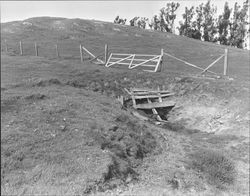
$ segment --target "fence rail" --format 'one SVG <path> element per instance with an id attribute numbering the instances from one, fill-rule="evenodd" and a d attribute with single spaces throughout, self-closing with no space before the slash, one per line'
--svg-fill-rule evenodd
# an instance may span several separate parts
<path id="1" fill-rule="evenodd" d="M 140 54 L 131 54 L 115 53 L 111 53 L 105 65 L 107 67 L 109 67 L 115 65 L 127 65 L 129 69 L 133 69 L 140 66 L 141 67 L 143 67 L 143 70 L 146 71 L 151 72 L 155 72 L 160 71 L 161 66 L 160 65 L 162 62 L 163 52 L 163 48 L 160 55 L 156 55 Z"/>

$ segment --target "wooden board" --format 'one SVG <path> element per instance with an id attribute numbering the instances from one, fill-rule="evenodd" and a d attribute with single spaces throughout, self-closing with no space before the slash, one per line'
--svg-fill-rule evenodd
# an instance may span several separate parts
<path id="1" fill-rule="evenodd" d="M 167 94 L 159 94 L 161 95 L 157 94 L 155 94 L 149 95 L 151 94 L 147 95 L 134 95 L 134 98 L 137 99 L 142 99 L 151 98 L 166 97 L 174 95 L 174 93 L 171 93 Z"/>
<path id="2" fill-rule="evenodd" d="M 153 115 L 154 114 L 155 114 L 158 121 L 161 121 L 162 119 L 155 108 L 152 108 Z M 147 99 L 149 104 L 152 104 L 152 102 L 149 98 Z"/>
<path id="3" fill-rule="evenodd" d="M 151 109 L 158 108 L 171 107 L 175 106 L 175 102 L 173 101 L 166 101 L 162 102 L 158 102 L 143 104 L 138 104 L 134 106 L 136 109 Z"/>
<path id="4" fill-rule="evenodd" d="M 168 94 L 171 92 L 167 91 L 148 91 L 146 92 L 132 92 L 132 94 L 137 95 L 158 95 L 160 92 L 161 96 L 163 94 Z"/>

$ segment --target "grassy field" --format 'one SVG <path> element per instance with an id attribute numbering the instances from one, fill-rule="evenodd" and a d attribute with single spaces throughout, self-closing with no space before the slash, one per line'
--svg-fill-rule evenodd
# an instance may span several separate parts
<path id="1" fill-rule="evenodd" d="M 226 134 L 203 134 L 194 130 L 195 126 L 187 128 L 188 118 L 194 119 L 196 115 L 186 112 L 179 115 L 187 115 L 181 121 L 177 119 L 174 124 L 170 124 L 163 127 L 157 127 L 149 123 L 144 123 L 134 119 L 128 111 L 123 110 L 115 98 L 119 95 L 127 96 L 121 89 L 134 86 L 155 87 L 159 85 L 172 88 L 177 94 L 174 98 L 184 112 L 190 105 L 190 101 L 196 99 L 199 104 L 203 103 L 203 109 L 209 111 L 212 102 L 216 102 L 212 106 L 218 105 L 222 97 L 226 100 L 232 100 L 241 95 L 245 90 L 238 90 L 238 83 L 228 84 L 223 81 L 218 82 L 194 79 L 171 74 L 167 75 L 160 73 L 153 74 L 119 69 L 107 69 L 101 66 L 93 65 L 84 65 L 70 61 L 47 60 L 40 57 L 17 57 L 2 55 L 1 90 L 1 151 L 2 193 L 9 195 L 14 194 L 48 194 L 65 195 L 94 193 L 98 191 L 104 194 L 145 194 L 146 189 L 148 195 L 163 194 L 218 194 L 244 195 L 248 194 L 248 150 L 247 122 L 242 118 L 248 110 L 241 109 L 241 124 L 236 128 L 238 132 L 230 131 L 231 137 L 226 129 Z M 190 158 L 191 154 L 202 149 L 219 149 L 224 153 L 229 153 L 237 167 L 238 176 L 235 182 L 223 191 L 206 182 L 206 178 L 189 167 Z M 173 180 L 176 173 L 181 184 L 178 189 L 174 188 Z M 207 93 L 213 94 L 213 101 L 199 95 L 202 89 L 202 94 Z M 105 178 L 109 172 L 110 164 L 115 172 L 111 176 L 109 180 Z M 127 139 L 131 134 L 139 139 L 128 143 Z M 225 107 L 232 109 L 240 102 L 233 102 Z M 199 83 L 200 89 L 190 90 Z M 129 149 L 133 150 L 124 156 L 123 152 Z M 140 145 L 142 141 L 147 144 L 146 148 Z M 173 113 L 170 119 L 178 112 L 178 108 Z M 231 116 L 233 112 L 239 114 L 239 110 L 232 110 Z M 223 86 L 224 91 L 218 91 Z M 232 88 L 235 94 L 232 98 Z M 117 129 L 113 136 L 111 132 Z M 137 155 L 143 153 L 143 158 Z M 182 94 L 185 87 L 186 93 Z M 129 154 L 135 151 L 134 155 Z M 216 112 L 220 112 L 219 108 Z"/>
<path id="2" fill-rule="evenodd" d="M 8 195 L 249 195 L 249 76 L 248 53 L 237 49 L 230 49 L 230 73 L 234 80 L 196 78 L 188 75 L 195 72 L 185 70 L 184 66 L 170 60 L 165 63 L 163 71 L 159 73 L 151 73 L 123 68 L 106 68 L 100 65 L 86 63 L 81 64 L 79 59 L 71 58 L 77 55 L 72 45 L 68 44 L 68 53 L 73 52 L 70 58 L 53 58 L 44 53 L 45 57 L 19 56 L 14 53 L 1 53 L 1 195 Z M 66 41 L 77 44 L 81 42 L 93 51 L 98 50 L 106 43 L 123 51 L 143 53 L 158 53 L 161 47 L 193 63 L 205 65 L 209 63 L 206 55 L 217 55 L 225 49 L 219 46 L 159 32 L 153 32 L 94 21 L 74 20 L 51 19 L 28 19 L 36 25 L 25 27 L 22 22 L 5 24 L 1 24 L 1 39 L 31 41 L 56 41 L 57 35 L 76 36 L 76 42 Z M 176 106 L 164 114 L 169 123 L 157 126 L 152 122 L 142 122 L 131 114 L 131 99 L 126 102 L 126 107 L 122 107 L 117 98 L 120 94 L 129 99 L 124 89 L 132 87 L 162 88 L 176 93 L 171 99 L 176 102 Z M 50 25 L 60 25 L 60 35 Z"/>

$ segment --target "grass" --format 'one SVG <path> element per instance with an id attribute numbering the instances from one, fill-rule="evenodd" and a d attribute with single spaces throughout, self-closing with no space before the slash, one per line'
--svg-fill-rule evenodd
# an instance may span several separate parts
<path id="1" fill-rule="evenodd" d="M 177 57 L 204 68 L 214 61 L 219 55 L 224 54 L 224 46 L 217 45 L 167 33 L 157 32 L 121 25 L 114 25 L 113 23 L 103 22 L 97 24 L 96 21 L 83 20 L 79 19 L 51 18 L 41 17 L 39 18 L 33 18 L 26 20 L 33 24 L 33 27 L 26 26 L 20 22 L 1 23 L 1 40 L 6 39 L 10 47 L 18 54 L 18 44 L 21 39 L 23 42 L 25 55 L 34 55 L 34 41 L 38 42 L 40 55 L 50 58 L 55 58 L 55 48 L 54 44 L 58 42 L 59 51 L 62 59 L 64 58 L 80 59 L 79 54 L 79 44 L 81 43 L 96 55 L 104 51 L 104 44 L 109 44 L 109 47 L 112 52 L 130 53 L 159 54 L 162 47 L 165 52 L 170 53 Z M 229 68 L 228 72 L 229 76 L 238 78 L 243 80 L 249 78 L 249 66 L 248 68 L 249 55 L 247 51 L 234 48 L 230 48 L 229 53 Z M 163 73 L 169 71 L 183 73 L 199 73 L 199 71 L 182 63 L 168 57 L 164 57 Z M 211 70 L 222 74 L 223 70 L 223 61 L 219 61 Z M 65 28 L 60 30 L 54 23 L 60 21 Z M 10 34 L 5 31 L 10 29 L 14 31 Z M 121 29 L 119 32 L 113 30 L 115 28 Z M 136 38 L 135 34 L 142 35 Z M 0 44 L 4 44 L 3 40 Z"/>
<path id="2" fill-rule="evenodd" d="M 192 155 L 192 157 L 191 168 L 200 172 L 206 177 L 209 183 L 218 188 L 222 189 L 234 184 L 236 177 L 237 172 L 236 171 L 235 165 L 231 159 L 227 156 L 226 155 L 221 153 L 214 150 L 206 149 L 207 150 L 202 150 L 198 151 Z"/>
<path id="3" fill-rule="evenodd" d="M 113 31 L 114 24 L 107 23 L 103 26 L 96 26 L 95 21 L 75 20 L 63 20 L 67 25 L 68 29 L 59 31 L 55 30 L 48 31 L 47 27 L 54 19 L 43 21 L 43 17 L 33 21 L 39 28 L 29 31 L 19 23 L 21 29 L 17 28 L 18 34 L 2 33 L 1 39 L 18 41 L 22 38 L 25 48 L 25 57 L 1 54 L 1 181 L 2 191 L 7 195 L 19 194 L 62 195 L 72 195 L 90 192 L 95 190 L 104 191 L 108 189 L 117 190 L 121 188 L 128 189 L 135 184 L 141 185 L 140 190 L 148 190 L 146 184 L 151 184 L 154 190 L 171 195 L 188 195 L 187 191 L 194 189 L 199 192 L 212 194 L 210 189 L 201 189 L 207 182 L 199 177 L 194 170 L 181 170 L 185 165 L 187 159 L 186 155 L 204 147 L 216 147 L 223 149 L 237 140 L 232 137 L 213 137 L 207 134 L 202 134 L 193 129 L 188 129 L 181 123 L 169 123 L 162 129 L 149 124 L 145 126 L 136 120 L 116 101 L 116 97 L 122 95 L 127 96 L 122 89 L 133 87 L 163 88 L 170 89 L 177 94 L 173 97 L 181 104 L 189 102 L 204 104 L 203 100 L 196 99 L 203 93 L 213 98 L 213 103 L 220 103 L 220 99 L 225 99 L 230 103 L 231 98 L 243 100 L 243 104 L 247 97 L 244 89 L 249 68 L 247 64 L 248 55 L 243 51 L 236 49 L 230 49 L 230 74 L 239 77 L 236 81 L 211 80 L 196 79 L 181 75 L 194 71 L 168 59 L 162 72 L 153 74 L 125 68 L 106 68 L 92 64 L 81 64 L 79 60 L 70 57 L 78 57 L 78 47 L 84 37 L 84 44 L 89 49 L 97 53 L 102 51 L 104 44 L 108 43 L 111 48 L 122 52 L 151 53 L 158 54 L 161 47 L 167 51 L 191 62 L 204 65 L 209 64 L 211 59 L 224 51 L 223 47 L 208 43 L 201 42 L 165 33 L 146 31 L 125 26 L 114 26 L 122 30 L 118 33 Z M 222 166 L 218 168 L 211 164 L 209 172 L 202 168 L 205 176 L 213 182 L 230 182 L 230 176 L 220 181 L 220 177 L 209 174 L 219 170 L 223 177 L 230 162 L 211 153 L 207 155 L 197 155 L 195 159 L 198 166 L 210 157 Z M 177 171 L 181 172 L 185 183 L 184 190 L 172 190 L 167 182 L 172 179 L 172 174 Z M 53 44 L 59 35 L 61 47 L 65 49 L 61 54 L 68 54 L 68 60 L 63 58 L 57 59 L 51 57 L 54 53 Z M 234 161 L 238 164 L 240 159 L 247 160 L 247 153 L 237 153 L 243 149 L 247 151 L 247 143 L 239 147 L 235 144 L 232 152 Z M 229 190 L 233 193 L 248 193 L 244 171 L 246 171 L 245 165 L 237 177 L 238 184 L 243 184 L 239 191 Z M 33 42 L 39 40 L 41 45 L 40 54 L 51 59 L 33 56 L 33 49 L 24 42 Z M 75 28 L 75 34 L 70 29 L 71 22 L 76 22 L 89 30 L 76 33 L 80 29 Z M 11 28 L 11 23 L 1 24 L 1 28 Z M 69 35 L 77 37 L 73 42 Z M 141 34 L 141 37 L 135 37 L 134 33 Z M 165 139 L 159 133 L 163 133 Z M 131 195 L 137 192 L 131 191 Z"/>
<path id="4" fill-rule="evenodd" d="M 159 85 L 171 84 L 175 92 L 184 88 L 191 89 L 199 84 L 201 89 L 206 81 L 188 80 L 188 86 L 186 80 L 176 83 L 176 75 L 152 74 L 116 69 L 107 69 L 95 65 L 91 66 L 74 63 L 70 61 L 58 61 L 32 57 L 13 57 L 2 55 L 1 100 L 1 125 L 2 187 L 6 194 L 18 194 L 23 192 L 27 194 L 75 194 L 93 191 L 103 191 L 109 189 L 118 189 L 136 183 L 140 184 L 144 175 L 150 177 L 147 183 L 156 182 L 155 186 L 166 181 L 166 176 L 171 179 L 171 174 L 186 162 L 185 154 L 188 147 L 189 153 L 210 142 L 212 146 L 215 142 L 220 143 L 221 139 L 211 138 L 204 142 L 202 133 L 198 139 L 199 143 L 189 143 L 190 137 L 196 137 L 196 131 L 187 129 L 181 124 L 168 124 L 162 132 L 166 135 L 167 141 L 161 137 L 155 127 L 142 125 L 121 108 L 120 103 L 114 99 L 118 95 L 125 95 L 122 89 L 143 84 L 147 87 L 155 88 Z M 187 189 L 197 186 L 195 174 L 190 178 L 188 172 L 184 171 L 184 179 Z M 209 83 L 210 88 L 204 89 L 208 91 L 224 86 L 222 95 L 226 96 L 227 90 L 233 87 L 217 81 L 216 83 Z M 234 137 L 227 137 L 222 143 L 226 144 Z M 188 90 L 186 96 L 200 92 Z M 229 92 L 227 96 L 233 96 Z"/>

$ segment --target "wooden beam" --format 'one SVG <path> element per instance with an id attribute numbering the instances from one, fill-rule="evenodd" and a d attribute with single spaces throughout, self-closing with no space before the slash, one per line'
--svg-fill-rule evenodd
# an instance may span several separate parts
<path id="1" fill-rule="evenodd" d="M 163 94 L 157 95 L 159 94 L 153 95 L 134 95 L 135 99 L 139 99 L 152 98 L 158 98 L 159 96 L 163 97 L 167 97 L 175 95 L 173 94 L 175 93 L 171 93 L 167 94 Z"/>
<path id="2" fill-rule="evenodd" d="M 159 55 L 156 56 L 143 62 L 130 67 L 129 69 L 132 69 L 146 63 L 150 61 L 160 57 Z"/>
<path id="3" fill-rule="evenodd" d="M 38 55 L 38 47 L 36 41 L 35 43 L 35 53 L 37 57 Z"/>
<path id="4" fill-rule="evenodd" d="M 157 65 L 154 71 L 157 72 L 161 72 L 162 70 L 163 58 L 164 54 L 164 50 L 162 48 L 161 51 L 161 56 L 158 63 L 157 64 Z"/>
<path id="5" fill-rule="evenodd" d="M 60 55 L 59 57 L 58 45 L 56 44 L 55 43 L 56 55 L 59 59 Z"/>
<path id="6" fill-rule="evenodd" d="M 175 106 L 175 102 L 173 101 L 166 101 L 162 102 L 158 102 L 143 104 L 138 104 L 134 107 L 137 109 L 149 109 L 158 108 L 171 107 Z"/>
<path id="7" fill-rule="evenodd" d="M 140 56 L 147 56 L 154 57 L 158 55 L 156 55 L 142 54 L 134 54 L 137 56 L 135 57 Z M 113 53 L 113 55 L 122 56 L 127 56 L 132 54 L 118 53 Z"/>
<path id="8" fill-rule="evenodd" d="M 82 45 L 80 43 L 80 52 L 81 62 L 83 62 L 83 58 Z"/>
<path id="9" fill-rule="evenodd" d="M 147 91 L 143 91 L 145 92 L 141 91 L 143 92 L 137 91 L 138 92 L 133 92 L 134 95 L 157 95 L 159 93 L 163 94 L 170 93 L 169 91 L 152 91 L 154 90 L 150 91 L 149 90 Z M 133 89 L 132 91 L 134 91 Z"/>
<path id="10" fill-rule="evenodd" d="M 107 61 L 105 65 L 105 67 L 109 67 L 109 65 L 108 64 L 112 56 L 112 53 L 111 53 L 108 60 Z"/>
<path id="11" fill-rule="evenodd" d="M 129 67 L 128 67 L 129 69 L 132 65 L 133 61 L 135 57 L 135 53 L 132 58 L 130 64 L 129 62 Z"/>
<path id="12" fill-rule="evenodd" d="M 132 88 L 131 90 L 135 92 L 145 92 L 152 91 L 152 89 L 140 88 Z"/>
<path id="13" fill-rule="evenodd" d="M 105 60 L 105 65 L 107 63 L 108 57 L 108 46 L 109 45 L 105 44 L 105 49 L 104 53 L 105 57 L 104 56 Z"/>
<path id="14" fill-rule="evenodd" d="M 94 58 L 97 56 L 94 55 L 88 50 L 83 46 L 82 45 L 82 49 L 86 51 L 88 54 Z M 105 63 L 101 60 L 97 58 L 97 62 L 98 60 L 99 62 L 104 64 Z"/>
<path id="15" fill-rule="evenodd" d="M 158 89 L 159 93 L 158 94 L 159 98 L 159 102 L 162 102 L 162 96 L 160 92 L 160 87 L 158 85 Z"/>
<path id="16" fill-rule="evenodd" d="M 155 108 L 156 107 L 152 108 L 153 115 L 154 114 L 155 114 L 158 121 L 162 121 L 162 119 Z M 149 104 L 152 104 L 152 102 L 149 98 L 147 99 Z"/>
<path id="17" fill-rule="evenodd" d="M 164 53 L 164 54 L 177 60 L 184 63 L 185 64 L 193 67 L 203 71 L 204 69 L 198 66 L 187 62 L 172 55 L 165 52 Z M 208 70 L 209 73 L 212 73 L 217 75 L 217 73 L 213 72 Z"/>
<path id="18" fill-rule="evenodd" d="M 228 49 L 225 49 L 224 62 L 224 68 L 223 75 L 227 76 L 225 75 L 227 75 L 228 61 Z"/>
<path id="19" fill-rule="evenodd" d="M 213 62 L 208 66 L 206 66 L 208 67 L 204 69 L 200 74 L 204 73 L 205 72 L 210 68 L 221 59 L 224 55 L 221 56 Z"/>
<path id="20" fill-rule="evenodd" d="M 133 55 L 131 55 L 127 57 L 116 62 L 110 63 L 112 64 L 107 65 L 107 67 L 110 67 L 112 65 L 117 64 L 124 60 L 131 58 Z M 108 63 L 107 62 L 107 64 L 108 64 Z"/>
<path id="21" fill-rule="evenodd" d="M 121 62 L 117 63 L 117 61 L 109 61 L 109 63 L 113 63 L 121 65 L 128 65 L 129 67 L 130 63 L 129 62 L 127 63 Z M 157 65 L 140 65 L 143 67 L 154 67 Z M 135 65 L 137 64 L 133 64 L 131 65 Z M 111 58 L 111 60 L 112 60 L 112 59 Z M 130 60 L 130 59 L 129 58 L 129 60 Z"/>
<path id="22" fill-rule="evenodd" d="M 135 95 L 131 94 L 132 102 L 133 102 L 133 106 L 136 110 L 137 109 L 136 105 L 137 107 L 136 102 L 136 101 L 134 96 Z"/>
<path id="23" fill-rule="evenodd" d="M 139 61 L 143 62 L 147 60 L 149 59 L 141 59 L 143 58 L 139 59 L 134 58 L 134 61 Z M 122 57 L 112 57 L 111 61 L 113 58 L 115 60 L 119 60 L 124 58 Z M 150 61 L 157 62 L 158 62 L 158 60 L 152 60 Z M 131 54 L 134 55 L 136 56 L 136 54 Z"/>
<path id="24" fill-rule="evenodd" d="M 132 95 L 132 93 L 126 88 L 123 89 L 130 95 Z"/>
<path id="25" fill-rule="evenodd" d="M 105 54 L 101 54 L 99 55 L 94 58 L 93 58 L 87 62 L 91 62 L 104 55 Z"/>
<path id="26" fill-rule="evenodd" d="M 22 57 L 23 53 L 22 41 L 19 42 L 20 50 L 20 54 Z"/>

